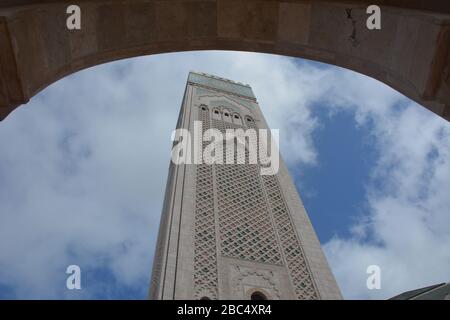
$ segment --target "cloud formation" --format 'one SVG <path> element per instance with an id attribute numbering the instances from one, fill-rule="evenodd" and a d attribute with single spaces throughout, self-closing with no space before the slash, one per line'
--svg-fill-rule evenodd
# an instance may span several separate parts
<path id="1" fill-rule="evenodd" d="M 57 82 L 8 117 L 0 126 L 0 289 L 6 297 L 33 298 L 106 298 L 119 296 L 118 291 L 130 290 L 144 299 L 146 295 L 170 155 L 170 138 L 176 122 L 188 71 L 195 70 L 214 74 L 251 84 L 270 127 L 280 129 L 281 151 L 290 168 L 314 166 L 321 161 L 313 143 L 312 134 L 320 125 L 320 119 L 312 115 L 311 106 L 321 103 L 331 115 L 344 110 L 353 112 L 359 125 L 370 125 L 380 155 L 367 188 L 368 211 L 357 225 L 351 226 L 354 236 L 350 238 L 334 237 L 324 248 L 345 298 L 385 298 L 406 289 L 447 280 L 450 268 L 449 239 L 450 183 L 450 131 L 448 123 L 413 103 L 381 83 L 350 71 L 272 55 L 229 52 L 198 52 L 160 55 L 127 60 L 88 69 Z M 82 292 L 69 292 L 65 286 L 65 268 L 70 264 L 78 264 L 89 279 Z M 382 291 L 367 291 L 365 268 L 370 264 L 378 264 L 382 269 Z M 94 275 L 104 274 L 111 286 L 95 279 Z"/>
<path id="2" fill-rule="evenodd" d="M 334 105 L 335 109 L 349 109 L 353 111 L 359 124 L 366 125 L 369 121 L 372 126 L 371 133 L 379 156 L 371 174 L 372 178 L 367 187 L 366 196 L 368 211 L 358 224 L 352 226 L 353 237 L 349 239 L 335 238 L 325 245 L 326 253 L 340 284 L 341 289 L 347 298 L 365 298 L 384 299 L 405 291 L 450 280 L 450 251 L 447 247 L 450 243 L 450 127 L 447 122 L 383 85 L 365 85 L 373 81 L 359 81 L 361 77 L 345 73 L 340 83 L 346 82 L 352 88 L 349 95 L 339 84 L 333 89 L 332 97 L 339 96 L 339 105 Z M 365 287 L 366 267 L 373 264 L 381 267 L 381 290 L 369 290 Z"/>

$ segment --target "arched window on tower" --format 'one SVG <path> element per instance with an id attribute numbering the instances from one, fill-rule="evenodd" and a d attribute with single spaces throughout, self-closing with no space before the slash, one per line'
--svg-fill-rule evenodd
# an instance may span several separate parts
<path id="1" fill-rule="evenodd" d="M 213 119 L 220 120 L 221 120 L 221 113 L 219 109 L 218 108 L 214 108 L 212 111 L 212 115 Z"/>
<path id="2" fill-rule="evenodd" d="M 256 291 L 251 294 L 250 300 L 268 300 L 268 297 L 267 299 L 266 295 L 259 291 Z"/>
<path id="3" fill-rule="evenodd" d="M 253 123 L 253 119 L 249 116 L 247 116 L 245 117 L 247 124 L 251 125 Z"/>
<path id="4" fill-rule="evenodd" d="M 227 122 L 232 122 L 231 114 L 229 110 L 225 109 L 224 108 L 222 112 L 223 116 L 223 120 Z"/>
<path id="5" fill-rule="evenodd" d="M 240 125 L 242 124 L 242 120 L 239 114 L 235 113 L 234 115 L 233 113 L 233 123 L 240 124 Z"/>

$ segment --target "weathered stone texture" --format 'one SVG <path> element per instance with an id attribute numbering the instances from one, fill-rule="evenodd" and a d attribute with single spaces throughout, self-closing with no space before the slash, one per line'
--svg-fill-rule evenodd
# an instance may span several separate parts
<path id="1" fill-rule="evenodd" d="M 248 164 L 248 158 L 246 164 L 191 164 L 171 165 L 154 264 L 150 297 L 154 299 L 198 299 L 205 297 L 212 299 L 249 299 L 253 293 L 260 292 L 270 299 L 341 299 L 340 293 L 309 219 L 289 175 L 288 171 L 281 158 L 279 172 L 274 175 L 261 176 L 259 164 Z M 225 133 L 225 129 L 264 129 L 268 127 L 250 87 L 236 82 L 198 73 L 190 73 L 177 127 L 188 129 L 192 134 L 195 121 L 202 121 L 203 133 L 210 128 L 215 128 Z M 203 148 L 209 143 L 192 136 Z"/>
<path id="2" fill-rule="evenodd" d="M 77 0 L 82 10 L 82 29 L 69 31 L 65 28 L 66 8 L 72 1 L 3 0 L 0 5 L 0 119 L 4 118 L 15 108 L 55 81 L 73 72 L 98 64 L 119 59 L 143 55 L 177 51 L 215 49 L 266 52 L 306 58 L 337 65 L 368 75 L 385 83 L 446 119 L 450 119 L 449 53 L 450 33 L 450 7 L 447 0 L 413 1 L 390 0 L 378 1 L 382 9 L 382 30 L 368 30 L 365 26 L 367 16 L 365 10 L 370 1 L 349 1 L 213 0 Z"/>

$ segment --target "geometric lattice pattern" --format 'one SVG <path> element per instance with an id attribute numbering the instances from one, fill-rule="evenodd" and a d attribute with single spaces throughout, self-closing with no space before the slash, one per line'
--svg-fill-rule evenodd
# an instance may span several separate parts
<path id="1" fill-rule="evenodd" d="M 196 166 L 196 201 L 195 222 L 194 255 L 194 294 L 197 299 L 206 296 L 212 299 L 217 299 L 217 268 L 216 245 L 215 219 L 214 212 L 214 201 L 213 180 L 212 165 L 204 164 L 200 164 Z M 208 110 L 199 110 L 200 120 L 203 124 L 203 132 L 208 130 L 210 122 Z"/>
<path id="2" fill-rule="evenodd" d="M 272 146 L 271 132 L 257 129 L 268 129 L 255 98 L 221 88 L 188 81 L 176 127 L 182 130 L 173 144 L 175 155 L 185 157 L 185 163 L 180 167 L 174 161 L 170 165 L 152 276 L 151 297 L 155 299 L 254 299 L 340 299 L 340 294 L 310 223 L 281 158 L 277 167 L 276 158 L 277 147 Z M 202 77 L 209 77 L 238 86 L 244 85 L 222 78 L 201 74 Z M 249 93 L 252 88 L 245 86 Z"/>
<path id="3" fill-rule="evenodd" d="M 298 299 L 317 299 L 319 298 L 304 256 L 290 217 L 283 199 L 276 177 L 271 175 L 262 177 L 265 186 L 268 199 L 278 233 L 280 242 L 283 249 L 283 254 L 294 286 L 294 290 Z"/>
<path id="4" fill-rule="evenodd" d="M 319 299 L 318 295 L 298 237 L 282 194 L 276 175 L 260 175 L 260 165 L 248 163 L 248 149 L 245 153 L 246 160 L 245 164 L 196 164 L 196 196 L 194 258 L 194 274 L 195 298 L 207 296 L 214 300 L 218 298 L 217 248 L 216 239 L 217 225 L 220 242 L 220 255 L 227 257 L 277 265 L 285 265 L 293 285 L 294 292 L 298 299 Z M 242 125 L 212 118 L 209 109 L 199 109 L 199 119 L 203 124 L 203 133 L 211 127 L 218 129 L 224 134 L 226 129 L 245 128 L 245 125 L 257 129 L 254 122 L 246 123 Z M 202 142 L 202 150 L 211 142 Z M 236 147 L 234 157 L 237 158 Z M 259 155 L 259 144 L 257 146 Z"/>
<path id="5" fill-rule="evenodd" d="M 299 240 L 297 236 L 288 210 L 281 191 L 276 175 L 261 175 L 270 210 L 272 214 L 284 257 L 294 289 L 296 295 L 298 299 L 307 300 L 312 300 L 319 299 L 318 293 L 315 287 Z M 259 148 L 261 144 L 257 143 L 258 154 L 259 156 Z M 257 129 L 253 122 L 250 126 Z"/>
<path id="6" fill-rule="evenodd" d="M 270 217 L 262 187 L 259 172 L 259 165 L 245 163 L 247 164 L 231 164 L 215 165 L 215 176 L 217 183 L 217 190 L 218 212 L 221 246 L 221 254 L 225 256 L 264 263 L 282 264 L 281 256 L 275 233 L 273 224 Z M 243 127 L 222 121 L 213 120 L 213 127 L 218 129 L 225 133 L 225 129 Z"/>

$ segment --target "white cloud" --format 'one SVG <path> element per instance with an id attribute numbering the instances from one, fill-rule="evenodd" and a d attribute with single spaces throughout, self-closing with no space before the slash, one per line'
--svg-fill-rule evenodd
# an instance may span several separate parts
<path id="1" fill-rule="evenodd" d="M 169 159 L 171 132 L 175 125 L 188 71 L 195 70 L 207 72 L 251 84 L 271 128 L 280 128 L 283 157 L 291 166 L 316 164 L 320 159 L 310 136 L 321 123 L 311 114 L 310 107 L 318 103 L 329 105 L 330 115 L 344 109 L 353 111 L 360 126 L 373 121 L 373 133 L 380 156 L 373 174 L 373 183 L 368 186 L 367 200 L 370 208 L 362 224 L 348 227 L 358 231 L 358 236 L 350 239 L 334 239 L 325 245 L 326 253 L 346 298 L 387 297 L 404 289 L 445 280 L 450 265 L 447 247 L 449 243 L 449 220 L 450 160 L 448 123 L 402 98 L 392 90 L 369 78 L 338 68 L 322 68 L 303 62 L 299 64 L 288 58 L 259 54 L 228 52 L 198 52 L 145 57 L 91 68 L 57 82 L 0 124 L 0 284 L 13 287 L 18 297 L 25 298 L 73 297 L 65 288 L 65 268 L 70 264 L 79 264 L 83 268 L 108 268 L 120 286 L 142 287 L 145 294 L 150 271 Z M 369 292 L 365 287 L 365 269 L 370 263 L 382 266 L 382 292 Z M 84 297 L 90 297 L 105 287 L 83 290 Z"/>
<path id="2" fill-rule="evenodd" d="M 134 59 L 88 69 L 57 82 L 32 100 L 28 105 L 18 109 L 0 124 L 0 278 L 0 284 L 12 286 L 19 298 L 89 297 L 103 289 L 94 287 L 75 295 L 65 289 L 65 270 L 68 264 L 80 264 L 82 271 L 106 267 L 114 276 L 120 286 L 141 287 L 144 295 L 147 290 L 171 147 L 170 137 L 176 122 L 187 76 L 189 70 L 200 70 L 251 83 L 273 119 L 285 124 L 290 110 L 303 110 L 298 117 L 287 122 L 293 128 L 281 130 L 301 136 L 303 152 L 299 151 L 295 158 L 302 161 L 313 162 L 315 155 L 307 133 L 314 128 L 315 122 L 310 116 L 300 92 L 291 96 L 283 85 L 296 86 L 288 83 L 288 78 L 295 68 L 293 62 L 281 57 L 243 53 L 196 53 L 171 54 Z M 266 70 L 272 77 L 259 78 L 261 70 Z M 286 114 L 279 116 L 276 108 L 283 108 Z M 301 128 L 294 128 L 293 123 L 305 122 Z"/>
<path id="3" fill-rule="evenodd" d="M 372 173 L 372 180 L 367 189 L 367 198 L 369 210 L 362 222 L 352 228 L 356 233 L 352 239 L 335 238 L 325 245 L 325 250 L 342 290 L 347 298 L 388 298 L 405 291 L 450 280 L 450 251 L 448 247 L 450 243 L 450 127 L 447 122 L 388 88 L 370 81 L 360 81 L 360 76 L 345 79 L 350 92 L 338 85 L 331 96 L 339 96 L 340 104 L 337 108 L 349 108 L 354 111 L 360 124 L 370 121 L 373 125 L 372 132 L 379 156 L 377 163 Z M 365 285 L 366 269 L 371 263 L 381 266 L 381 290 L 368 290 Z M 357 90 L 358 94 L 351 92 Z"/>

